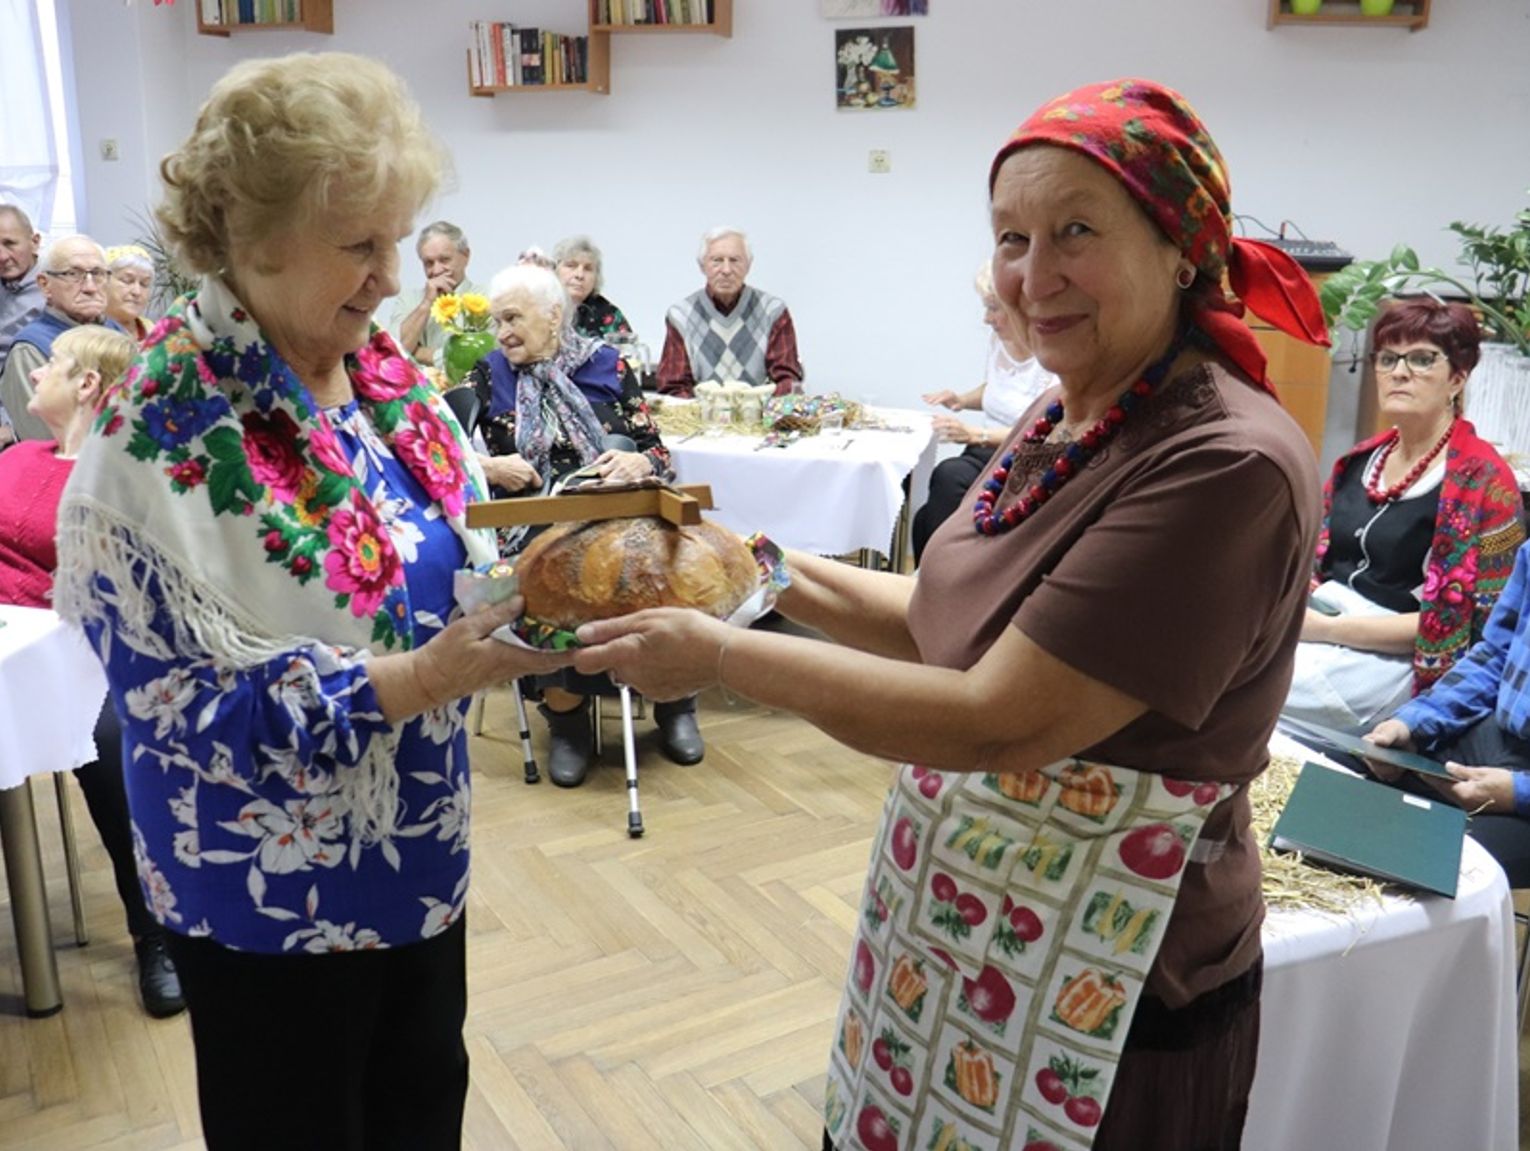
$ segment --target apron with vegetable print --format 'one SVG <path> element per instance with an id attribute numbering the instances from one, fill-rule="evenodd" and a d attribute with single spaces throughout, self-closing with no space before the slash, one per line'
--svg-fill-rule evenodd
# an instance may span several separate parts
<path id="1" fill-rule="evenodd" d="M 1110 1092 L 1130 1022 L 1166 928 L 1186 865 L 1213 805 L 1233 791 L 1232 785 L 1190 782 L 1072 758 L 1027 775 L 948 773 L 904 765 L 888 798 L 867 882 L 847 986 L 836 1026 L 825 1104 L 826 1128 L 838 1151 L 997 1151 L 1018 1148 L 1075 1151 L 1090 1147 Z"/>

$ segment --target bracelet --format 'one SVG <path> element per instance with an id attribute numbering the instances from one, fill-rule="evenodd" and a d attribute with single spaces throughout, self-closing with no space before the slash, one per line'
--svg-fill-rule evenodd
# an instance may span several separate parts
<path id="1" fill-rule="evenodd" d="M 731 630 L 725 634 L 719 649 L 716 667 L 716 681 L 726 700 L 731 704 L 736 701 L 724 683 L 724 662 L 732 634 Z"/>

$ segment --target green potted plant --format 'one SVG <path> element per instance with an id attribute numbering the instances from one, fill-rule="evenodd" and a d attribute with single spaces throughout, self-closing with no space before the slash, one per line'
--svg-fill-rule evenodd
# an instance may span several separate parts
<path id="1" fill-rule="evenodd" d="M 1459 238 L 1461 274 L 1422 264 L 1413 248 L 1398 244 L 1384 260 L 1359 260 L 1329 276 L 1318 291 L 1329 328 L 1364 332 L 1387 298 L 1413 293 L 1442 293 L 1465 299 L 1480 315 L 1486 339 L 1481 360 L 1467 388 L 1468 415 L 1485 437 L 1515 452 L 1530 454 L 1530 375 L 1530 207 L 1517 212 L 1512 225 L 1506 228 L 1455 221 L 1447 229 Z"/>
<path id="2" fill-rule="evenodd" d="M 1440 289 L 1465 299 L 1478 311 L 1489 340 L 1511 346 L 1518 354 L 1530 358 L 1530 207 L 1517 213 L 1514 224 L 1507 229 L 1455 221 L 1447 228 L 1461 240 L 1459 263 L 1467 269 L 1464 275 L 1422 265 L 1413 248 L 1400 244 L 1383 260 L 1358 260 L 1326 278 L 1320 289 L 1320 297 L 1328 326 L 1363 332 L 1388 297 Z"/>

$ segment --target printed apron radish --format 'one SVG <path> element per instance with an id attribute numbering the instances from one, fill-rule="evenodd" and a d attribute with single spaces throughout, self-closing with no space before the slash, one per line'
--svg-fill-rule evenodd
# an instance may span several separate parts
<path id="1" fill-rule="evenodd" d="M 942 772 L 906 765 L 900 769 L 883 812 L 831 1056 L 825 1108 L 826 1127 L 838 1151 L 1000 1151 L 1031 1146 L 1066 1151 L 1089 1148 L 1110 1093 L 1122 1047 L 1190 857 L 1211 808 L 1234 788 L 1186 781 L 1070 758 L 1026 776 Z"/>

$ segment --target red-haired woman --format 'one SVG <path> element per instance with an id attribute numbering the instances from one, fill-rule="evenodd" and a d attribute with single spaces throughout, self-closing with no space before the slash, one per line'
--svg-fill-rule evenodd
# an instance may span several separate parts
<path id="1" fill-rule="evenodd" d="M 1425 299 L 1395 304 L 1375 323 L 1373 357 L 1380 413 L 1395 426 L 1339 458 L 1325 492 L 1324 522 L 1317 549 L 1312 604 L 1306 614 L 1292 688 L 1281 716 L 1363 733 L 1442 676 L 1482 635 L 1482 628 L 1508 576 L 1523 533 L 1520 497 L 1512 470 L 1462 415 L 1465 381 L 1479 358 L 1479 324 L 1468 307 Z"/>

